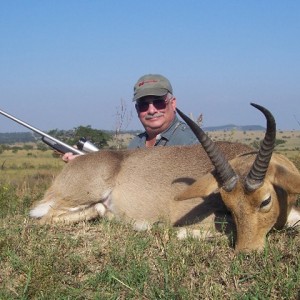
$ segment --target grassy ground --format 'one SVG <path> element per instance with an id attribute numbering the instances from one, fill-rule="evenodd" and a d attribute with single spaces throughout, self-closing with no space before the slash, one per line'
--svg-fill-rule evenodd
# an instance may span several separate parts
<path id="1" fill-rule="evenodd" d="M 235 256 L 228 240 L 224 238 L 218 238 L 206 242 L 190 239 L 179 241 L 175 236 L 175 230 L 166 226 L 154 228 L 148 232 L 135 232 L 128 226 L 115 222 L 103 220 L 69 226 L 40 226 L 28 217 L 29 208 L 33 202 L 39 199 L 63 164 L 60 160 L 52 157 L 51 152 L 23 152 L 13 153 L 5 151 L 1 156 L 0 189 L 0 299 L 300 299 L 300 250 L 299 229 L 285 229 L 279 232 L 273 230 L 268 236 L 267 247 L 263 253 Z M 299 160 L 295 163 L 300 166 Z"/>
<path id="2" fill-rule="evenodd" d="M 53 150 L 46 151 L 32 150 L 28 151 L 24 150 L 20 150 L 16 152 L 10 151 L 4 151 L 0 156 L 0 180 L 4 180 L 8 182 L 13 183 L 19 184 L 22 180 L 25 182 L 28 176 L 28 181 L 31 175 L 43 177 L 44 176 L 49 177 L 53 177 L 57 174 L 64 164 L 65 163 L 61 160 L 53 157 Z"/>
<path id="3" fill-rule="evenodd" d="M 208 133 L 210 137 L 214 140 L 222 140 L 234 142 L 239 142 L 253 146 L 254 144 L 258 144 L 263 139 L 265 132 L 263 131 L 245 131 L 233 130 L 231 131 L 217 131 Z M 276 136 L 277 140 L 284 142 L 276 146 L 275 150 L 285 155 L 290 158 L 300 158 L 300 131 L 277 131 Z"/>

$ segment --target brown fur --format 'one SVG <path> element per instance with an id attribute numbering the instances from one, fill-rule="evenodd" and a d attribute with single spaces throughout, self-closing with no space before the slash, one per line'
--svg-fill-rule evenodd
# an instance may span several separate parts
<path id="1" fill-rule="evenodd" d="M 131 222 L 147 222 L 151 224 L 163 220 L 176 224 L 195 207 L 202 203 L 201 199 L 191 200 L 189 204 L 172 201 L 176 195 L 205 174 L 211 171 L 213 167 L 204 150 L 200 145 L 189 146 L 157 147 L 150 149 L 115 151 L 102 151 L 81 156 L 68 163 L 54 181 L 42 200 L 37 202 L 30 215 L 35 216 L 33 212 L 37 207 L 51 202 L 48 212 L 41 217 L 41 222 L 46 223 L 60 221 L 76 221 L 76 214 L 78 214 L 78 220 L 82 220 L 84 211 L 87 220 L 95 217 L 95 209 L 89 209 L 98 203 L 105 203 L 117 218 Z M 223 142 L 218 144 L 223 151 L 227 153 L 227 158 L 232 160 L 236 155 L 249 151 L 250 147 L 240 144 Z M 197 218 L 201 217 L 201 211 Z M 88 207 L 90 212 L 86 212 Z"/>

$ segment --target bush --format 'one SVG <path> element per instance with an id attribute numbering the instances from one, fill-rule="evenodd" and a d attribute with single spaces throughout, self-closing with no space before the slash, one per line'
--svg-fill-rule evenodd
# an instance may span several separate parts
<path id="1" fill-rule="evenodd" d="M 286 143 L 286 141 L 281 139 L 276 139 L 275 144 L 275 146 Z"/>
<path id="2" fill-rule="evenodd" d="M 48 146 L 43 143 L 38 143 L 37 145 L 37 149 L 41 151 L 46 151 L 50 148 Z"/>
<path id="3" fill-rule="evenodd" d="M 32 150 L 34 148 L 33 145 L 25 144 L 24 143 L 23 149 L 29 151 L 27 150 Z"/>

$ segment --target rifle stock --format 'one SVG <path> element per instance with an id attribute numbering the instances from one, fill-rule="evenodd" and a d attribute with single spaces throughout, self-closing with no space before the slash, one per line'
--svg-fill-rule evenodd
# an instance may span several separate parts
<path id="1" fill-rule="evenodd" d="M 37 133 L 42 136 L 42 141 L 57 151 L 61 153 L 71 152 L 74 154 L 81 154 L 79 155 L 85 154 L 85 153 L 53 137 L 38 129 L 19 119 L 1 110 L 0 109 L 0 114 L 1 114 L 10 119 L 33 131 Z"/>

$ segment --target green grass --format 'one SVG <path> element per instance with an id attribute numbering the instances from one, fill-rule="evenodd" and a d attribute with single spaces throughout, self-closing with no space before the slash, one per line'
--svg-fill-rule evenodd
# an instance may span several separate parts
<path id="1" fill-rule="evenodd" d="M 178 241 L 172 228 L 156 228 L 149 232 L 138 233 L 132 231 L 129 227 L 113 222 L 100 221 L 91 224 L 81 223 L 74 226 L 54 227 L 40 227 L 26 217 L 21 215 L 2 219 L 0 245 L 1 256 L 0 299 L 297 299 L 299 292 L 300 269 L 298 232 L 293 229 L 270 233 L 268 246 L 264 253 L 234 256 L 233 251 L 223 239 L 207 242 L 189 239 L 184 241 Z"/>
<path id="2" fill-rule="evenodd" d="M 15 153 L 10 150 L 5 150 L 0 156 L 0 180 L 4 180 L 8 182 L 17 184 L 25 178 L 35 176 L 45 176 L 52 177 L 57 174 L 64 164 L 62 160 L 53 157 L 53 151 L 51 150 L 46 151 L 32 150 L 28 151 L 24 150 L 20 150 Z"/>
<path id="3" fill-rule="evenodd" d="M 298 299 L 300 295 L 300 250 L 299 229 L 285 229 L 281 231 L 272 231 L 268 236 L 267 246 L 264 252 L 235 256 L 228 240 L 223 237 L 208 241 L 201 241 L 190 238 L 182 241 L 177 239 L 175 229 L 168 227 L 156 227 L 147 232 L 134 232 L 130 226 L 113 221 L 102 220 L 74 225 L 52 226 L 40 226 L 35 221 L 28 218 L 29 209 L 33 202 L 39 199 L 59 169 L 57 159 L 49 158 L 47 169 L 41 168 L 39 163 L 28 173 L 20 167 L 18 178 L 8 180 L 4 172 L 10 172 L 9 168 L 1 170 L 0 189 L 0 299 L 217 299 Z"/>

